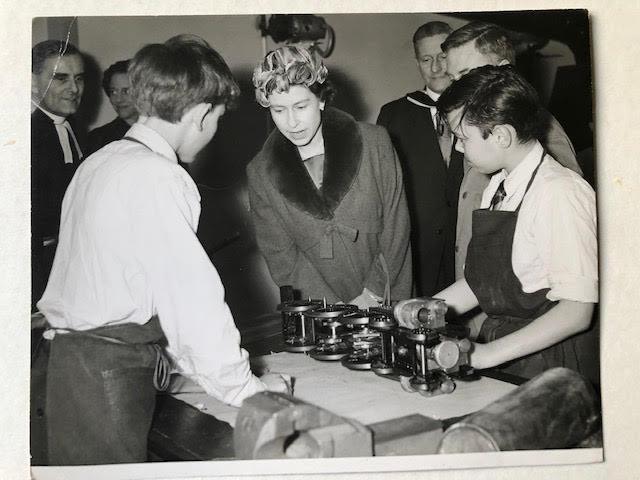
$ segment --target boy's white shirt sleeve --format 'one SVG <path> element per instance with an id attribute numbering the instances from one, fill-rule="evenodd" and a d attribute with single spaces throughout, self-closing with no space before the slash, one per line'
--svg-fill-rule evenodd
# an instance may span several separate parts
<path id="1" fill-rule="evenodd" d="M 183 373 L 201 385 L 207 393 L 231 405 L 239 406 L 245 398 L 267 388 L 250 370 L 247 352 L 240 347 L 240 336 L 224 297 L 224 289 L 218 274 L 195 235 L 200 211 L 199 196 L 193 181 L 176 173 L 173 178 L 150 179 L 146 188 L 141 188 L 136 200 L 142 208 L 135 219 L 137 248 L 143 264 L 142 270 L 146 276 L 155 310 L 168 341 L 168 351 Z"/>
<path id="2" fill-rule="evenodd" d="M 550 290 L 546 296 L 551 300 L 559 300 L 563 299 L 589 303 L 598 303 L 597 229 L 595 203 L 595 193 L 584 183 L 571 183 L 561 178 L 558 182 L 551 182 L 539 198 L 540 207 L 532 225 L 540 257 L 547 272 Z"/>
<path id="3" fill-rule="evenodd" d="M 523 291 L 530 293 L 549 287 L 547 298 L 554 301 L 563 299 L 588 303 L 598 303 L 597 227 L 595 197 L 593 189 L 582 179 L 547 156 L 547 160 L 541 164 L 535 180 L 525 195 L 525 191 L 533 172 L 538 165 L 542 147 L 537 145 L 520 165 L 507 176 L 503 170 L 493 175 L 483 194 L 481 208 L 488 208 L 501 180 L 509 182 L 506 199 L 502 202 L 501 210 L 515 211 L 522 200 L 513 242 L 512 263 L 514 272 L 522 284 Z"/>

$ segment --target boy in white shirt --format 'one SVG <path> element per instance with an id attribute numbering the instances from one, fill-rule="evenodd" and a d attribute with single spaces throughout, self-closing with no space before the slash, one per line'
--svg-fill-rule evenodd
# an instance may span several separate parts
<path id="1" fill-rule="evenodd" d="M 546 153 L 540 142 L 547 119 L 534 89 L 510 66 L 485 66 L 473 70 L 452 84 L 439 98 L 438 109 L 446 116 L 452 130 L 464 147 L 466 157 L 481 173 L 494 174 L 484 193 L 481 208 L 473 212 L 473 233 L 465 266 L 465 277 L 437 294 L 459 315 L 479 305 L 488 315 L 471 355 L 471 364 L 478 369 L 500 366 L 507 372 L 529 378 L 557 365 L 580 370 L 586 356 L 598 353 L 577 351 L 574 336 L 589 327 L 598 295 L 596 211 L 594 191 L 578 174 L 562 166 Z"/>
<path id="2" fill-rule="evenodd" d="M 222 57 L 201 38 L 184 34 L 161 44 L 146 45 L 134 56 L 129 71 L 132 93 L 140 117 L 121 141 L 111 143 L 87 159 L 77 171 L 64 197 L 59 245 L 48 286 L 38 305 L 53 329 L 47 380 L 47 420 L 50 465 L 143 462 L 147 456 L 147 437 L 155 405 L 154 370 L 162 344 L 183 373 L 198 382 L 209 394 L 237 407 L 245 398 L 265 389 L 286 392 L 288 387 L 282 377 L 274 373 L 258 379 L 250 371 L 247 352 L 240 348 L 240 336 L 224 298 L 224 290 L 217 272 L 196 237 L 201 202 L 196 185 L 177 161 L 189 163 L 213 137 L 226 105 L 239 95 L 239 89 Z"/>

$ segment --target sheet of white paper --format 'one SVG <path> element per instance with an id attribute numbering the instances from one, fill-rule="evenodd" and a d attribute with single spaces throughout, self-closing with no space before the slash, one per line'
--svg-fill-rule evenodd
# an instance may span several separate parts
<path id="1" fill-rule="evenodd" d="M 347 369 L 338 362 L 323 362 L 315 360 L 303 354 L 281 352 L 257 358 L 251 361 L 261 373 L 272 372 L 286 373 L 294 377 L 294 395 L 298 398 L 328 410 L 335 414 L 353 419 L 365 424 L 378 422 L 416 413 L 439 419 L 454 417 L 470 413 L 480 409 L 514 389 L 515 385 L 488 378 L 483 378 L 470 382 L 458 381 L 454 393 L 427 398 L 415 393 L 405 392 L 397 382 L 380 377 L 369 371 L 356 371 Z M 204 393 L 180 393 L 175 397 L 219 419 L 234 425 L 238 409 L 227 405 Z"/>

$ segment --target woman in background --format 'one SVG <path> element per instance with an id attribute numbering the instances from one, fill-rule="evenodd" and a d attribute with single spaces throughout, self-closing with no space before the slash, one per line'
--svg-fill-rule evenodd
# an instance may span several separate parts
<path id="1" fill-rule="evenodd" d="M 138 113 L 136 109 L 130 92 L 131 88 L 129 77 L 127 73 L 130 61 L 124 60 L 112 64 L 104 73 L 102 83 L 103 89 L 117 115 L 115 119 L 108 123 L 92 130 L 88 133 L 89 154 L 93 153 L 108 144 L 124 137 L 127 132 L 138 119 Z"/>
<path id="2" fill-rule="evenodd" d="M 257 101 L 269 110 L 276 127 L 247 169 L 252 217 L 259 246 L 267 262 L 271 274 L 277 286 L 292 285 L 303 297 L 325 298 L 330 302 L 354 303 L 363 308 L 379 304 L 385 294 L 395 299 L 408 298 L 411 292 L 411 268 L 409 238 L 410 226 L 400 166 L 385 128 L 358 122 L 347 113 L 327 106 L 333 92 L 327 80 L 327 70 L 320 59 L 301 46 L 285 46 L 269 53 L 255 70 L 253 78 Z"/>

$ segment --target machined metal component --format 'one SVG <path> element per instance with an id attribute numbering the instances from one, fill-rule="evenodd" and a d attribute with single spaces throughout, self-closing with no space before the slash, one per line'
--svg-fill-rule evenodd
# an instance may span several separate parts
<path id="1" fill-rule="evenodd" d="M 297 352 L 307 352 L 312 358 L 323 361 L 341 361 L 345 367 L 356 370 L 372 370 L 378 375 L 397 380 L 405 379 L 406 389 L 419 392 L 427 396 L 443 393 L 449 393 L 456 388 L 451 377 L 467 380 L 478 378 L 469 362 L 470 342 L 467 337 L 467 330 L 463 327 L 445 323 L 447 305 L 443 300 L 425 297 L 399 301 L 394 307 L 386 305 L 361 311 L 355 305 L 341 304 L 327 305 L 326 301 L 294 301 L 284 302 L 279 307 L 283 317 L 283 333 L 287 350 Z M 399 326 L 399 322 L 405 325 L 417 325 L 417 329 Z"/>
<path id="2" fill-rule="evenodd" d="M 282 316 L 282 331 L 285 350 L 292 352 L 306 352 L 315 348 L 316 344 L 315 327 L 312 319 L 305 316 L 305 313 L 322 307 L 322 302 L 318 300 L 305 300 L 301 301 L 294 301 L 284 302 L 277 307 Z"/>
<path id="3" fill-rule="evenodd" d="M 314 324 L 314 328 L 316 335 L 316 346 L 308 353 L 312 358 L 324 361 L 334 361 L 339 360 L 349 353 L 349 347 L 343 338 L 344 327 L 340 319 L 345 315 L 354 312 L 358 310 L 357 306 L 348 304 L 337 304 L 323 307 L 307 312 L 305 316 L 310 317 Z"/>
<path id="4" fill-rule="evenodd" d="M 415 343 L 415 356 L 414 373 L 410 380 L 410 386 L 422 394 L 430 396 L 442 393 L 451 393 L 455 388 L 455 384 L 442 368 L 450 368 L 457 364 L 459 357 L 457 345 L 450 341 L 441 341 L 439 334 L 432 330 L 425 328 L 419 328 L 408 334 L 407 338 Z M 442 361 L 447 367 L 438 362 Z"/>
<path id="5" fill-rule="evenodd" d="M 345 326 L 346 332 L 343 337 L 350 349 L 348 354 L 342 358 L 342 363 L 345 367 L 356 370 L 371 370 L 372 362 L 380 357 L 381 343 L 381 337 L 379 332 L 371 328 L 370 324 L 373 318 L 375 320 L 376 314 L 362 311 L 357 311 L 343 316 L 341 322 Z"/>
<path id="6" fill-rule="evenodd" d="M 421 326 L 425 328 L 434 329 L 445 327 L 445 316 L 448 308 L 444 300 L 428 297 L 420 297 L 399 301 L 394 308 L 394 314 L 400 323 L 414 328 Z"/>
<path id="7" fill-rule="evenodd" d="M 392 368 L 373 369 L 378 375 L 401 382 L 406 390 L 419 392 L 426 397 L 445 393 L 451 393 L 455 388 L 453 377 L 470 380 L 478 377 L 468 363 L 468 353 L 471 343 L 466 339 L 454 339 L 446 337 L 436 331 L 424 328 L 410 329 L 403 327 L 398 327 L 383 335 L 382 343 L 391 347 L 391 355 L 387 355 L 387 363 L 392 358 Z"/>
<path id="8" fill-rule="evenodd" d="M 393 315 L 393 310 L 390 308 L 376 308 L 370 310 L 370 318 L 369 325 L 372 330 L 379 332 L 380 336 L 380 354 L 377 359 L 372 361 L 371 368 L 376 374 L 383 375 L 393 374 L 396 352 L 394 332 L 399 325 Z"/>
<path id="9" fill-rule="evenodd" d="M 392 326 L 391 322 L 381 325 L 381 360 L 373 365 L 372 370 L 383 377 L 401 381 L 407 391 L 417 391 L 426 396 L 449 393 L 456 388 L 452 377 L 468 380 L 479 378 L 469 363 L 469 353 L 471 349 L 471 343 L 468 339 L 468 329 L 461 326 L 448 324 L 445 318 L 448 308 L 444 300 L 428 297 L 419 297 L 398 302 L 393 308 L 396 326 Z"/>

